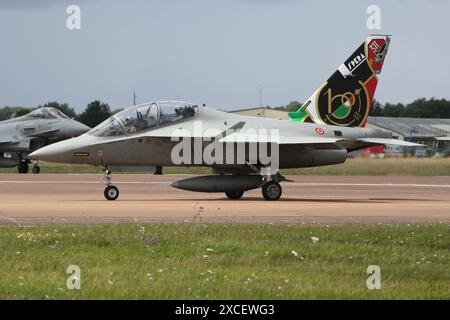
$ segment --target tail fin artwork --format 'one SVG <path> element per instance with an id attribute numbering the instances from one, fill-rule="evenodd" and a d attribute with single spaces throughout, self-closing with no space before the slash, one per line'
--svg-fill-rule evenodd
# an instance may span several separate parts
<path id="1" fill-rule="evenodd" d="M 338 67 L 335 73 L 318 89 L 314 93 L 296 112 L 290 112 L 289 115 L 293 121 L 342 126 L 359 127 L 364 127 L 371 109 L 374 95 L 378 81 L 377 75 L 381 72 L 384 60 L 387 53 L 390 41 L 390 37 L 386 35 L 374 35 L 367 38 L 363 44 L 342 64 Z"/>

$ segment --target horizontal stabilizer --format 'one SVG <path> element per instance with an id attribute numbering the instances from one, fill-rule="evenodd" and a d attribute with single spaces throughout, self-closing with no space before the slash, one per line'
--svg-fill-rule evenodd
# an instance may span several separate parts
<path id="1" fill-rule="evenodd" d="M 393 145 L 409 147 L 423 147 L 424 145 L 396 139 L 380 138 L 361 138 L 363 139 L 358 139 L 358 141 L 376 144 L 389 145 Z"/>

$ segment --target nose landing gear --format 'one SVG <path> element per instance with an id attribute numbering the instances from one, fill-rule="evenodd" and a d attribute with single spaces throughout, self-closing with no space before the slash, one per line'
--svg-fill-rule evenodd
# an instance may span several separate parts
<path id="1" fill-rule="evenodd" d="M 110 171 L 106 169 L 105 172 L 105 176 L 104 180 L 106 185 L 104 192 L 104 195 L 107 200 L 116 200 L 119 196 L 119 189 L 115 186 L 111 184 L 111 171 Z"/>
<path id="2" fill-rule="evenodd" d="M 40 169 L 39 162 L 37 161 L 35 162 L 34 163 L 32 169 L 32 173 L 34 174 L 38 174 L 40 173 Z"/>

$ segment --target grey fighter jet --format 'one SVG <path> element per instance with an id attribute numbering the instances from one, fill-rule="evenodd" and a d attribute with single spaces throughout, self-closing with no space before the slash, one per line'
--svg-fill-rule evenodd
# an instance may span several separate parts
<path id="1" fill-rule="evenodd" d="M 90 130 L 89 127 L 70 118 L 60 111 L 53 108 L 43 107 L 35 110 L 23 116 L 3 121 L 0 122 L 0 167 L 12 167 L 17 166 L 19 173 L 27 173 L 29 161 L 27 157 L 29 153 L 51 143 L 78 136 Z M 34 173 L 39 173 L 40 169 L 36 161 L 31 171 Z"/>
<path id="2" fill-rule="evenodd" d="M 115 115 L 82 136 L 48 146 L 31 153 L 30 158 L 56 162 L 86 164 L 102 167 L 106 173 L 104 196 L 109 200 L 116 200 L 120 194 L 118 188 L 111 184 L 111 172 L 123 166 L 145 167 L 180 166 L 207 166 L 212 168 L 213 174 L 206 176 L 198 176 L 174 182 L 172 186 L 186 190 L 202 192 L 224 192 L 229 199 L 240 199 L 247 190 L 261 188 L 265 200 L 278 200 L 282 192 L 281 182 L 286 180 L 277 169 L 311 167 L 344 163 L 349 152 L 375 145 L 386 144 L 408 146 L 419 146 L 413 143 L 393 139 L 390 133 L 376 129 L 364 128 L 372 102 L 377 80 L 389 42 L 388 36 L 370 36 L 358 49 L 314 94 L 298 111 L 291 114 L 291 120 L 275 120 L 231 114 L 191 103 L 176 101 L 158 101 L 130 107 Z"/>

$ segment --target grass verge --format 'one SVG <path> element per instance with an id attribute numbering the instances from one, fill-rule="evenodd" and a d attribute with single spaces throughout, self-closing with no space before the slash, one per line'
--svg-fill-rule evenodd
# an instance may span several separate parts
<path id="1" fill-rule="evenodd" d="M 191 223 L 187 224 L 148 224 L 68 225 L 50 225 L 26 227 L 0 227 L 0 299 L 253 299 L 337 299 L 450 299 L 450 225 L 341 225 L 337 226 L 250 224 L 214 224 Z M 368 290 L 366 286 L 366 270 L 369 265 L 378 265 L 381 269 L 381 290 Z M 78 265 L 81 269 L 81 290 L 69 290 L 66 286 L 68 265 Z M 320 238 L 315 244 L 310 237 Z"/>

